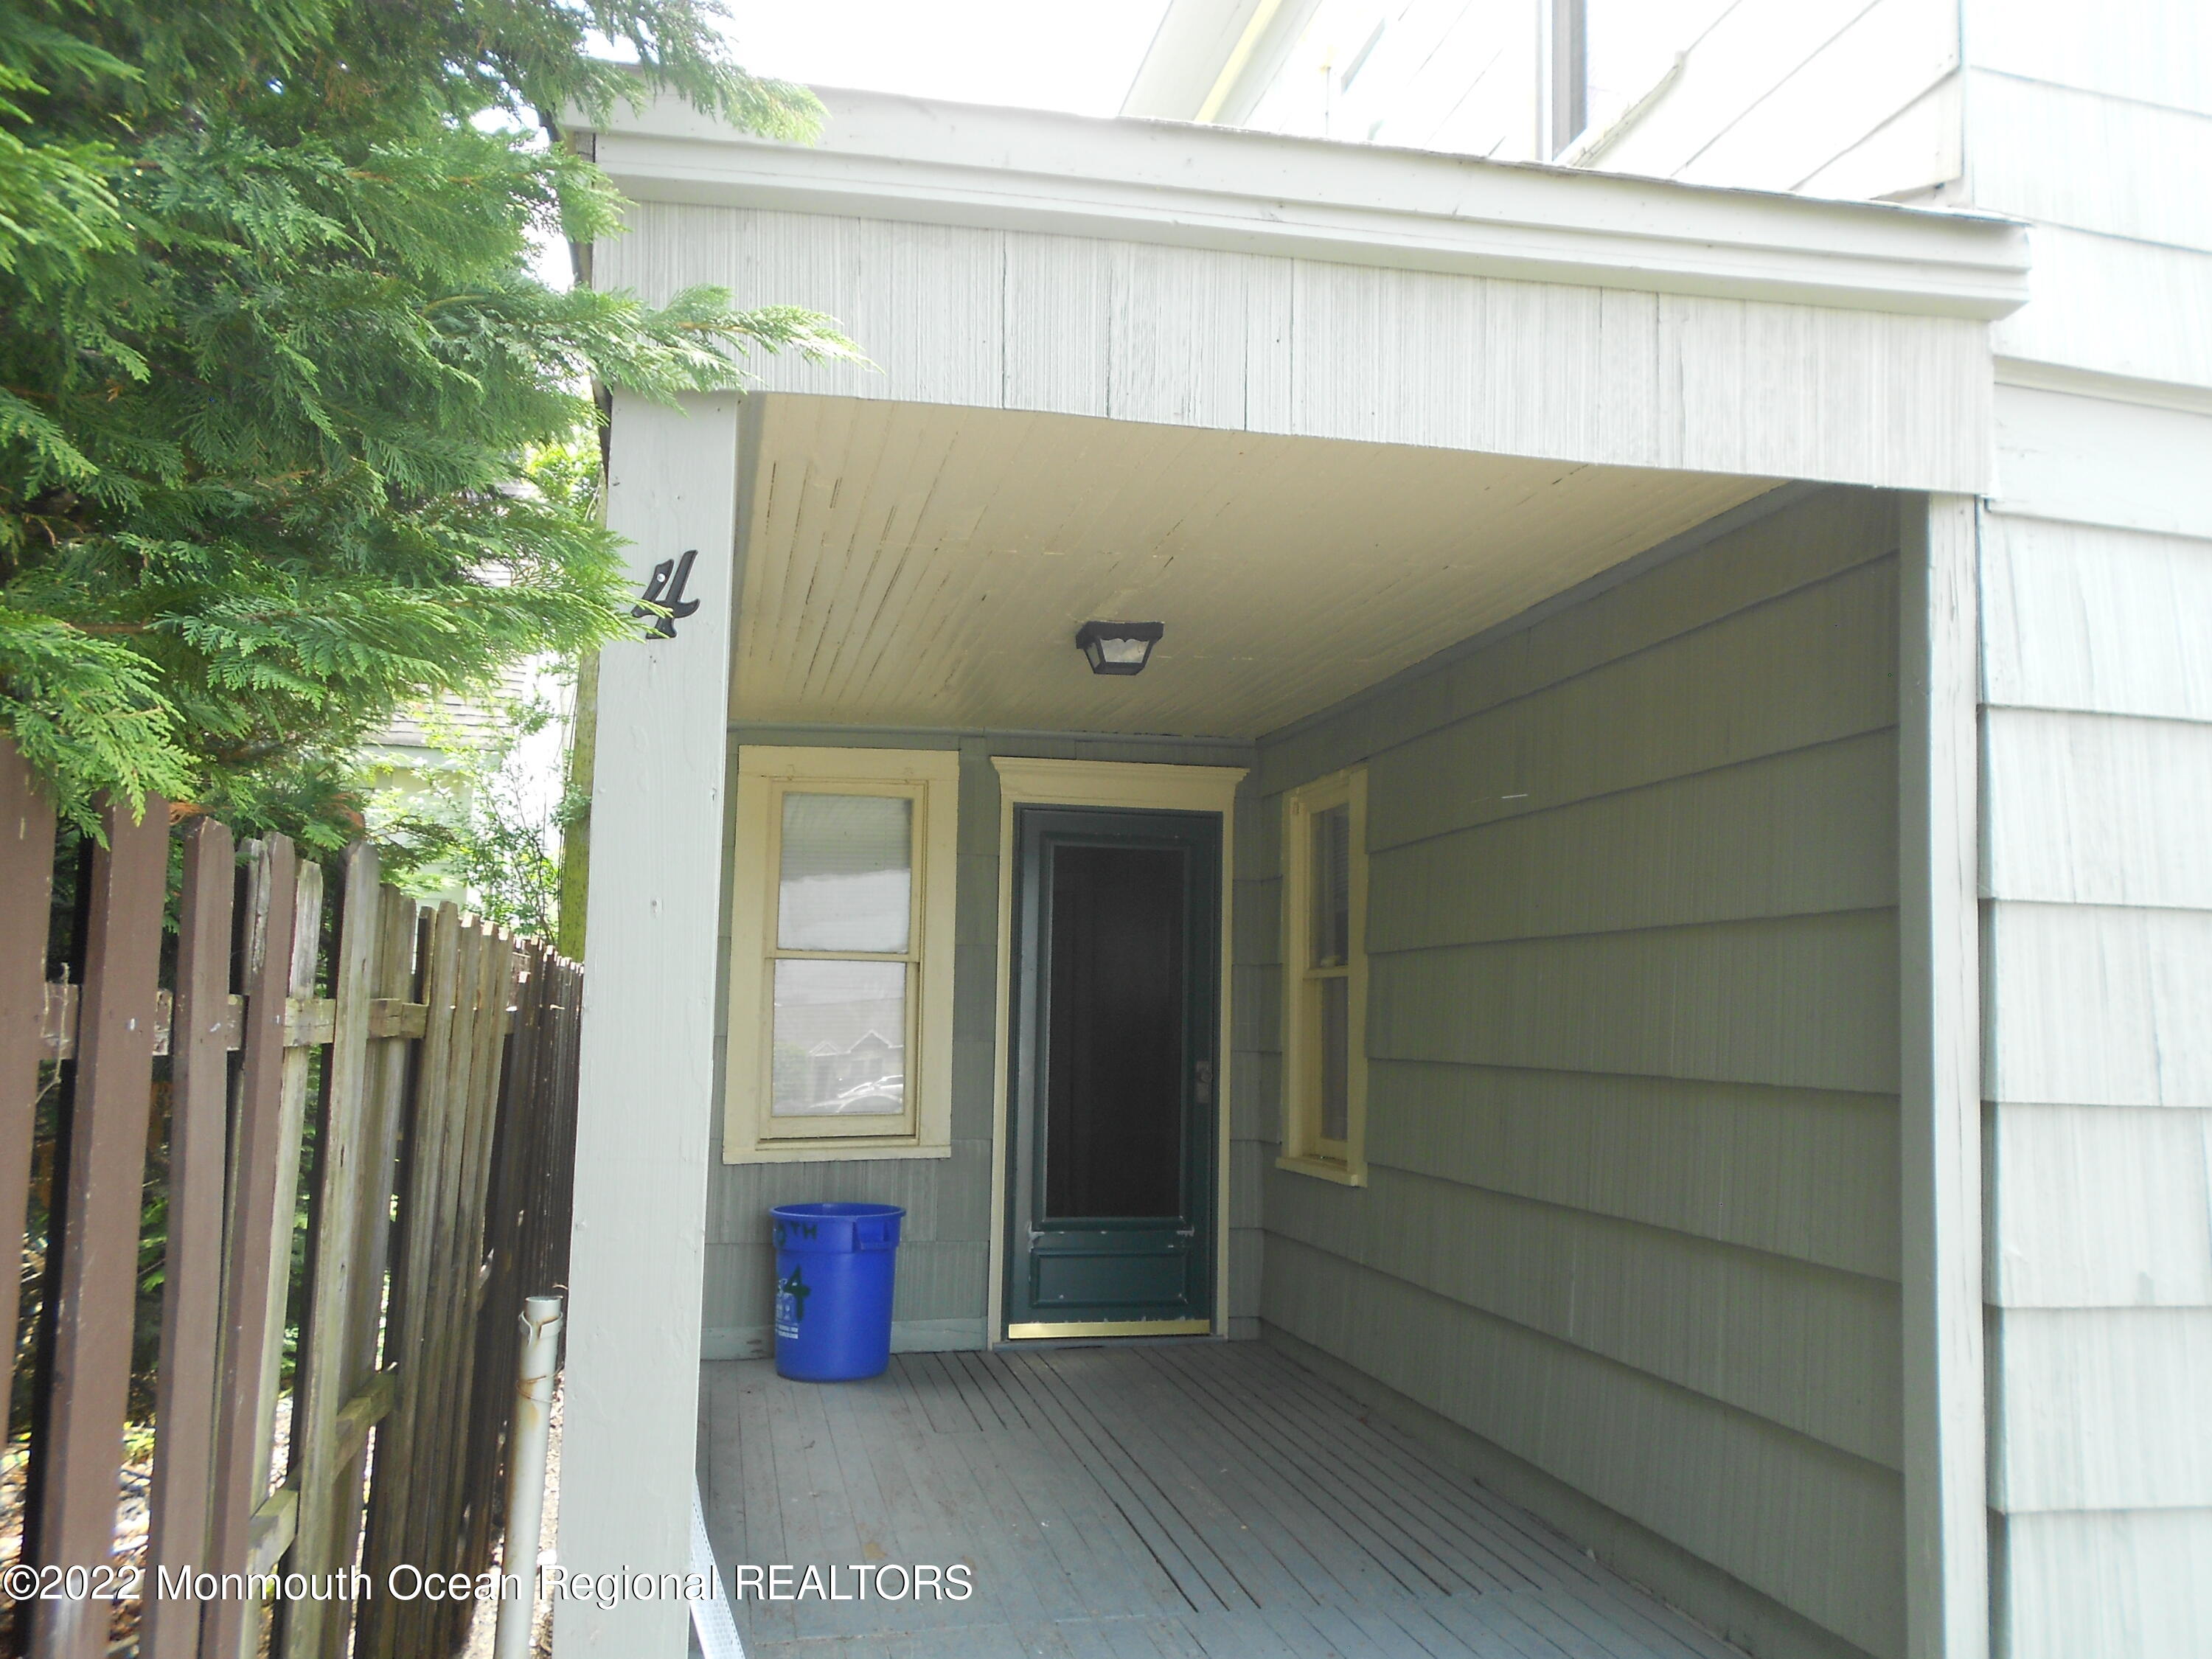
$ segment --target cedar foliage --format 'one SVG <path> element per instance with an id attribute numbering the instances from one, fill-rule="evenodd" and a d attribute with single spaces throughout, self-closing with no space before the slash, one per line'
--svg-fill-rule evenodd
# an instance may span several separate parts
<path id="1" fill-rule="evenodd" d="M 557 118 L 667 89 L 756 133 L 809 138 L 820 111 L 804 89 L 750 76 L 726 59 L 709 0 L 12 0 L 0 10 L 0 720 L 81 827 L 100 790 L 196 801 L 247 832 L 274 827 L 331 847 L 357 829 L 345 781 L 358 744 L 403 702 L 484 692 L 509 665 L 549 653 L 571 657 L 637 629 L 615 539 L 599 525 L 593 492 L 535 486 L 532 472 L 594 421 L 593 380 L 661 398 L 738 384 L 750 349 L 849 354 L 825 319 L 787 307 L 739 310 L 723 290 L 696 289 L 655 309 L 627 295 L 550 289 L 529 270 L 531 234 L 586 241 L 614 229 L 620 203 L 603 173 L 561 143 Z M 634 65 L 592 55 L 611 41 Z"/>

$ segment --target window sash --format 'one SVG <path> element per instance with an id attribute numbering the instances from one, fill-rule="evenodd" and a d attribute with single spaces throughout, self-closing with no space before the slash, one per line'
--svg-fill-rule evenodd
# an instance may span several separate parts
<path id="1" fill-rule="evenodd" d="M 927 784 L 838 778 L 791 778 L 774 781 L 768 804 L 769 842 L 762 861 L 766 880 L 759 1062 L 754 1081 L 757 1137 L 763 1146 L 856 1139 L 912 1139 L 917 1132 L 919 1087 L 914 1061 L 919 1052 L 925 986 L 923 971 L 924 896 L 927 890 Z M 782 903 L 783 842 L 787 799 L 793 794 L 865 796 L 907 799 L 909 803 L 907 949 L 902 951 L 825 951 L 784 947 Z M 787 961 L 898 963 L 906 969 L 902 1020 L 902 1108 L 898 1113 L 776 1113 L 777 963 Z"/>
<path id="2" fill-rule="evenodd" d="M 1291 791 L 1286 838 L 1285 965 L 1291 983 L 1285 1001 L 1285 1163 L 1341 1179 L 1364 1181 L 1365 920 L 1364 774 L 1358 769 Z M 1318 963 L 1323 929 L 1334 932 L 1334 916 L 1323 916 L 1322 884 L 1338 874 L 1346 884 L 1343 956 Z M 1323 871 L 1322 815 L 1340 809 L 1346 815 L 1341 853 L 1344 871 Z M 1341 1054 L 1331 1055 L 1328 1028 L 1331 1001 L 1342 1011 Z M 1332 1076 L 1340 1079 L 1338 1100 L 1330 1100 Z"/>

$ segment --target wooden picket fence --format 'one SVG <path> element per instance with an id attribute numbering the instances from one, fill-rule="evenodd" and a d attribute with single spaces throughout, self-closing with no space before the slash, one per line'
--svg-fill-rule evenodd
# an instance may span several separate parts
<path id="1" fill-rule="evenodd" d="M 0 1215 L 21 1261 L 33 1164 L 52 1170 L 22 1559 L 58 1570 L 110 1564 L 116 1546 L 149 1144 L 167 1148 L 167 1193 L 153 1460 L 136 1651 L 157 1659 L 329 1658 L 431 1659 L 465 1640 L 468 1606 L 386 1595 L 391 1568 L 482 1571 L 504 1509 L 501 1458 L 521 1300 L 565 1284 L 581 969 L 546 949 L 384 886 L 369 844 L 345 854 L 326 902 L 325 869 L 279 836 L 236 847 L 226 826 L 202 817 L 173 835 L 167 803 L 149 799 L 142 819 L 113 809 L 80 870 L 76 946 L 48 960 L 55 821 L 12 746 L 0 738 Z M 36 1659 L 95 1659 L 131 1622 L 91 1581 L 62 1579 L 16 1608 L 16 1641 Z M 358 1567 L 373 1589 L 364 1600 L 223 1595 L 222 1575 L 347 1575 Z M 209 1573 L 213 1596 L 160 1597 L 160 1571 Z M 17 1330 L 19 1273 L 0 1273 L 0 1329 Z M 41 1088 L 58 1091 L 51 1145 L 35 1144 Z M 288 1311 L 298 1320 L 293 1376 L 283 1385 Z M 295 1268 L 294 1233 L 306 1197 L 305 1261 Z M 164 905 L 174 898 L 174 948 L 165 948 Z M 9 1374 L 0 1369 L 0 1424 L 8 1421 Z"/>

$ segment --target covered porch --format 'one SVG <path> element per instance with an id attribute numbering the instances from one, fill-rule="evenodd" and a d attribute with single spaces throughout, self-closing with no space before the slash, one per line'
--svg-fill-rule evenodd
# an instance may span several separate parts
<path id="1" fill-rule="evenodd" d="M 1547 1524 L 1474 1481 L 1270 1345 L 1197 1342 L 896 1355 L 885 1376 L 830 1389 L 781 1380 L 768 1361 L 709 1363 L 702 1372 L 699 1480 L 709 1536 L 726 1585 L 739 1563 L 791 1563 L 794 1591 L 811 1565 L 848 1600 L 732 1598 L 737 1626 L 749 1659 L 1739 1659 L 1738 1652 L 1598 1561 Z M 911 1567 L 968 1566 L 974 1592 L 960 1599 L 912 1589 Z M 896 1599 L 856 1593 L 890 1565 Z"/>
<path id="2" fill-rule="evenodd" d="M 1655 1656 L 1728 1651 L 1628 1583 L 1632 1577 L 1755 1653 L 1902 1659 L 1980 1591 L 1979 1257 L 1960 1151 L 1978 1128 L 1955 1012 L 1972 1002 L 1972 647 L 1960 631 L 1991 440 L 1987 319 L 2019 303 L 2023 252 L 2013 226 L 1132 123 L 1098 124 L 834 94 L 828 141 L 811 150 L 735 140 L 667 106 L 597 135 L 599 158 L 640 201 L 631 236 L 594 250 L 599 280 L 659 296 L 702 281 L 837 315 L 883 368 L 770 364 L 757 391 L 663 409 L 616 393 L 609 510 L 648 583 L 690 574 L 675 630 L 604 659 L 590 921 L 598 1005 L 586 1046 L 562 1553 L 585 1569 L 680 1559 L 695 1460 L 725 1565 L 971 1565 L 970 1601 L 744 1603 L 750 1651 Z M 904 1209 L 888 1376 L 833 1389 L 780 1382 L 764 1362 L 781 1314 L 769 1206 L 817 1200 Z M 1057 1062 L 1078 1081 L 1157 1057 L 1146 1158 L 1059 1157 Z M 1115 912 L 1106 853 L 1146 878 L 1172 971 L 1095 973 L 1115 944 L 1038 917 Z M 799 1000 L 811 953 L 871 976 L 836 1043 L 869 1066 L 802 1085 Z M 561 1655 L 659 1653 L 682 1634 L 667 1608 L 564 1607 Z M 781 920 L 841 869 L 883 926 L 872 945 L 810 942 Z M 1084 623 L 1163 625 L 1143 673 L 1101 678 L 1075 647 Z M 796 854 L 815 797 L 893 828 Z M 1140 981 L 1173 992 L 1066 1034 L 1047 1015 Z M 1155 1183 L 1113 1204 L 1054 1196 L 1102 1170 Z"/>

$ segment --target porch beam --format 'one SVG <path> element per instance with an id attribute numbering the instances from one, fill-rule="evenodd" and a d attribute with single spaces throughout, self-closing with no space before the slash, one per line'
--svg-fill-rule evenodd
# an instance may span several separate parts
<path id="1" fill-rule="evenodd" d="M 1900 571 L 1899 847 L 1903 1408 L 1907 1654 L 1910 1659 L 1986 1659 L 1990 1651 L 1984 1380 L 1978 927 L 1978 645 L 1977 501 L 1967 495 L 1931 495 L 1905 497 Z"/>
<path id="2" fill-rule="evenodd" d="M 2028 298 L 2026 229 L 2000 216 L 1811 198 L 1223 128 L 971 106 L 842 88 L 820 88 L 830 119 L 819 145 L 793 145 L 745 136 L 667 94 L 605 122 L 572 111 L 568 125 L 594 133 L 594 156 L 632 198 L 1051 233 L 1455 274 L 1920 315 L 1991 319 L 2010 314 Z"/>
<path id="3" fill-rule="evenodd" d="M 611 646 L 601 653 L 587 928 L 589 955 L 581 1037 L 559 1555 L 573 1571 L 683 1574 L 689 1569 L 704 1255 L 704 1209 L 714 1113 L 715 952 L 721 896 L 729 665 L 737 583 L 735 549 L 740 465 L 739 401 L 734 394 L 690 397 L 672 409 L 616 393 L 607 520 L 629 544 L 633 585 L 674 610 L 673 632 Z M 558 1659 L 678 1659 L 685 1650 L 688 1607 L 679 1600 L 635 1598 L 608 1607 L 580 1599 L 558 1603 L 554 1638 Z"/>

